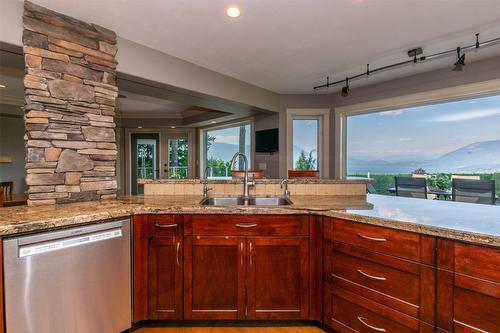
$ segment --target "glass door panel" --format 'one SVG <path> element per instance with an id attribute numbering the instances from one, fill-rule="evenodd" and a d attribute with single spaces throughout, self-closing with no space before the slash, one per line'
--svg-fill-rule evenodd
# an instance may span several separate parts
<path id="1" fill-rule="evenodd" d="M 150 133 L 133 133 L 131 136 L 131 163 L 132 161 L 131 170 L 131 189 L 133 195 L 143 194 L 143 185 L 137 183 L 137 179 L 155 179 L 159 178 L 159 134 Z"/>
<path id="2" fill-rule="evenodd" d="M 188 140 L 184 138 L 168 138 L 168 178 L 173 178 L 184 179 L 189 177 L 189 167 L 188 163 L 189 159 L 188 148 L 189 150 Z"/>

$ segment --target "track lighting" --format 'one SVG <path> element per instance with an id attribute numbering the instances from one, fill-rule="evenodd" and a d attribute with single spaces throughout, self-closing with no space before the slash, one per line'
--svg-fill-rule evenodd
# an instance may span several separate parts
<path id="1" fill-rule="evenodd" d="M 459 47 L 457 47 L 457 60 L 454 65 L 454 69 L 453 67 L 452 71 L 463 71 L 463 66 L 465 66 L 465 53 L 463 54 L 461 54 L 461 48 Z"/>
<path id="2" fill-rule="evenodd" d="M 349 93 L 350 90 L 348 82 L 349 79 L 346 76 L 345 83 L 346 85 L 342 88 L 341 92 L 341 96 L 343 97 L 347 97 Z"/>
<path id="3" fill-rule="evenodd" d="M 450 50 L 447 50 L 428 55 L 423 55 L 423 49 L 420 47 L 409 50 L 407 53 L 411 59 L 395 63 L 372 69 L 371 69 L 368 63 L 367 65 L 366 71 L 346 78 L 345 80 L 330 81 L 329 77 L 327 77 L 327 82 L 321 85 L 315 86 L 314 90 L 322 89 L 345 83 L 345 85 L 342 89 L 342 96 L 348 96 L 350 89 L 348 83 L 349 80 L 356 80 L 364 77 L 368 77 L 375 73 L 387 71 L 391 69 L 409 65 L 413 65 L 457 54 L 457 60 L 454 65 L 453 71 L 462 71 L 465 64 L 465 52 L 472 50 L 500 44 L 500 37 L 495 38 L 481 42 L 479 40 L 479 33 L 475 33 L 475 43 L 454 49 Z"/>

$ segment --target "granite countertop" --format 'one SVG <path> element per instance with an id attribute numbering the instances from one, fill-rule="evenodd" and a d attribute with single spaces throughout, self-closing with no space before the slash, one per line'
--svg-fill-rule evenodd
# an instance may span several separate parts
<path id="1" fill-rule="evenodd" d="M 435 236 L 500 247 L 500 206 L 492 206 L 431 200 L 415 199 L 376 195 L 358 196 L 292 196 L 293 206 L 237 206 L 227 207 L 201 206 L 199 203 L 202 197 L 198 195 L 185 196 L 173 195 L 171 196 L 132 196 L 111 200 L 48 206 L 29 207 L 25 206 L 0 208 L 0 236 L 51 229 L 109 219 L 149 213 L 156 214 L 164 213 L 169 214 L 181 213 L 188 214 L 313 214 L 347 219 L 364 223 L 383 226 Z"/>

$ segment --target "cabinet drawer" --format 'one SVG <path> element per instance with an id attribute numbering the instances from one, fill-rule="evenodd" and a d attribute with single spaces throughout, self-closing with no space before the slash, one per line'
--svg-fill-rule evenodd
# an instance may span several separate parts
<path id="1" fill-rule="evenodd" d="M 263 215 L 261 216 L 251 215 L 192 215 L 187 218 L 186 223 L 191 223 L 192 235 L 211 235 L 258 236 L 272 235 L 275 236 L 308 236 L 309 224 L 308 216 L 300 215 Z"/>
<path id="2" fill-rule="evenodd" d="M 418 307 L 419 301 L 419 275 L 410 273 L 373 262 L 355 257 L 346 255 L 339 252 L 333 252 L 332 261 L 333 259 L 333 277 L 350 281 L 377 292 L 374 296 L 367 292 L 366 295 L 373 296 L 375 301 L 383 302 L 389 294 L 389 302 L 394 303 L 392 297 L 402 301 L 406 308 L 409 303 L 415 306 L 411 307 L 414 311 Z"/>
<path id="3" fill-rule="evenodd" d="M 400 313 L 392 309 L 368 300 L 349 292 L 334 287 L 332 296 L 331 307 L 332 311 L 330 320 L 332 327 L 339 332 L 399 332 L 403 333 L 418 332 L 419 326 L 419 322 L 415 319 Z"/>
<path id="4" fill-rule="evenodd" d="M 149 236 L 156 236 L 160 237 L 165 236 L 182 236 L 182 217 L 174 215 L 149 215 Z"/>
<path id="5" fill-rule="evenodd" d="M 454 293 L 454 332 L 500 332 L 500 319 L 499 315 L 500 307 L 500 299 L 495 297 L 460 288 L 455 288 Z"/>
<path id="6" fill-rule="evenodd" d="M 500 249 L 455 242 L 455 272 L 488 280 L 500 283 Z"/>
<path id="7" fill-rule="evenodd" d="M 383 253 L 420 262 L 420 236 L 414 233 L 387 228 L 369 225 L 337 219 L 335 219 L 333 227 L 333 240 L 358 246 Z"/>

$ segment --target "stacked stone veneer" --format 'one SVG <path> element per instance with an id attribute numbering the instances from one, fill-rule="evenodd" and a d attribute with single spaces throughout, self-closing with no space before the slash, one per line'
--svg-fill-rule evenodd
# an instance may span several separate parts
<path id="1" fill-rule="evenodd" d="M 23 21 L 24 26 L 23 39 L 25 63 L 24 88 L 25 86 L 26 163 L 29 205 L 50 204 L 93 200 L 116 197 L 116 167 L 117 149 L 115 137 L 115 101 L 118 95 L 116 84 L 116 33 L 94 24 L 89 24 L 46 9 L 29 2 L 25 2 Z"/>

